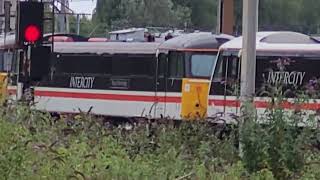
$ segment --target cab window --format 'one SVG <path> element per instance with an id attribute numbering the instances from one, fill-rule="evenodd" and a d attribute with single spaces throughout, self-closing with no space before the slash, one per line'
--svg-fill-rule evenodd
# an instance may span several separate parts
<path id="1" fill-rule="evenodd" d="M 167 58 L 166 54 L 162 53 L 160 55 L 159 53 L 158 60 L 158 76 L 163 78 L 166 74 L 166 64 Z"/>
<path id="2" fill-rule="evenodd" d="M 11 71 L 12 70 L 13 62 L 14 55 L 12 51 L 8 51 L 4 53 L 3 60 L 3 70 L 7 72 Z"/>
<path id="3" fill-rule="evenodd" d="M 169 78 L 183 78 L 184 76 L 184 69 L 185 65 L 184 60 L 184 54 L 181 52 L 170 52 L 169 55 L 169 66 L 168 68 Z"/>
<path id="4" fill-rule="evenodd" d="M 193 77 L 197 77 L 210 78 L 212 73 L 213 66 L 216 58 L 216 55 L 211 54 L 194 54 L 192 55 L 191 56 L 191 76 Z"/>
<path id="5" fill-rule="evenodd" d="M 224 56 L 220 56 L 216 64 L 215 70 L 214 71 L 213 82 L 222 82 L 223 80 L 226 68 L 226 62 L 223 57 Z"/>
<path id="6" fill-rule="evenodd" d="M 213 77 L 211 90 L 212 90 L 214 95 L 235 95 L 239 93 L 240 82 L 239 80 L 240 76 L 239 63 L 240 61 L 238 57 L 234 56 L 221 56 L 218 60 L 217 64 L 216 65 L 214 75 Z"/>

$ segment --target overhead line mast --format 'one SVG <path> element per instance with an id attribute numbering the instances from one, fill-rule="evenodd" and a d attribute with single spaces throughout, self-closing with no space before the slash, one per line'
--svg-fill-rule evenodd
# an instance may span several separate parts
<path id="1" fill-rule="evenodd" d="M 258 10 L 259 0 L 243 0 L 243 39 L 241 59 L 241 76 L 240 89 L 241 107 L 242 111 L 240 123 L 240 137 L 241 139 L 242 129 L 243 123 L 250 120 L 254 114 L 252 114 L 254 109 L 255 86 L 256 68 L 256 35 L 258 28 Z M 240 143 L 240 155 L 243 155 L 241 141 Z"/>

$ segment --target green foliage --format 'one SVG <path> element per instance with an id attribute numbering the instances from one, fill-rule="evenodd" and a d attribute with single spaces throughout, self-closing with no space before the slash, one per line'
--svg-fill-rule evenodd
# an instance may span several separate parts
<path id="1" fill-rule="evenodd" d="M 167 27 L 184 28 L 187 24 L 187 28 L 214 31 L 216 26 L 217 10 L 217 0 L 130 0 L 98 0 L 96 10 L 93 16 L 93 23 L 100 26 L 97 30 L 105 34 L 106 30 L 111 30 L 129 27 L 163 26 Z M 301 32 L 308 34 L 314 34 L 319 33 L 319 21 L 320 17 L 319 13 L 320 1 L 316 0 L 309 0 L 307 3 L 302 0 L 260 0 L 259 11 L 259 30 L 289 30 Z M 235 26 L 236 34 L 240 34 L 242 23 L 242 1 L 235 0 Z"/>
<path id="2" fill-rule="evenodd" d="M 302 174 L 307 166 L 309 170 L 308 162 L 313 158 L 313 153 L 319 154 L 319 150 L 314 145 L 314 139 L 317 139 L 318 135 L 318 129 L 315 129 L 315 112 L 304 112 L 298 109 L 291 110 L 285 109 L 283 105 L 287 102 L 287 99 L 282 96 L 286 93 L 281 92 L 281 88 L 271 88 L 274 90 L 268 95 L 273 97 L 270 101 L 270 107 L 264 112 L 263 117 L 257 118 L 256 113 L 248 113 L 247 116 L 242 117 L 244 120 L 241 137 L 241 141 L 243 145 L 243 161 L 246 168 L 251 172 L 260 174 L 262 171 L 267 176 L 271 173 L 275 179 L 294 179 Z M 299 104 L 304 103 L 306 99 L 301 99 L 297 98 L 295 101 L 297 108 Z M 252 111 L 252 107 L 243 106 L 247 108 Z"/>
<path id="3" fill-rule="evenodd" d="M 94 16 L 94 20 L 99 23 L 103 23 L 107 25 L 108 29 L 116 29 L 128 27 L 142 27 L 151 26 L 174 27 L 178 27 L 182 28 L 186 25 L 192 27 L 201 29 L 214 30 L 216 19 L 216 2 L 210 0 L 188 1 L 164 0 L 123 0 L 119 1 L 107 0 L 98 0 L 97 3 L 96 13 Z"/>
<path id="4" fill-rule="evenodd" d="M 81 17 L 79 17 L 80 19 L 80 34 L 84 36 L 89 36 L 91 32 L 92 32 L 94 27 L 94 23 L 85 16 Z M 77 17 L 75 16 L 69 16 L 70 29 L 70 33 L 76 34 L 77 32 Z M 102 35 L 105 35 L 105 31 L 104 34 Z"/>
<path id="5" fill-rule="evenodd" d="M 301 32 L 308 34 L 312 34 L 319 33 L 319 12 L 318 14 L 320 2 L 316 0 L 312 0 L 307 2 L 302 0 L 292 0 L 288 1 L 284 0 L 260 0 L 260 6 L 259 21 L 260 29 L 287 30 L 291 30 Z"/>
<path id="6" fill-rule="evenodd" d="M 116 127 L 104 126 L 104 120 L 95 118 L 86 114 L 81 114 L 75 117 L 64 117 L 58 120 L 51 118 L 49 114 L 34 111 L 24 104 L 16 104 L 15 107 L 1 107 L 0 112 L 0 169 L 1 179 L 222 179 L 247 179 L 258 180 L 281 179 L 317 179 L 320 174 L 320 153 L 316 146 L 319 140 L 319 133 L 313 129 L 307 127 L 303 129 L 298 128 L 292 119 L 301 120 L 302 114 L 298 113 L 287 113 L 279 106 L 275 106 L 267 110 L 263 126 L 256 118 L 255 110 L 250 107 L 250 113 L 243 117 L 252 119 L 244 124 L 241 139 L 243 146 L 243 158 L 238 157 L 237 140 L 237 131 L 233 128 L 223 134 L 220 127 L 206 123 L 189 123 L 185 122 L 177 123 L 167 120 L 152 122 L 141 122 L 129 130 L 122 126 Z M 274 101 L 274 105 L 280 105 L 283 99 L 279 98 Z"/>
<path id="7" fill-rule="evenodd" d="M 191 15 L 191 20 L 193 27 L 203 29 L 212 30 L 216 27 L 217 13 L 217 1 L 207 0 L 199 0 L 195 1 L 191 1 L 191 5 L 190 8 L 192 12 Z"/>
<path id="8" fill-rule="evenodd" d="M 197 124 L 183 123 L 178 127 L 164 123 L 145 123 L 135 126 L 134 130 L 129 131 L 124 128 L 104 128 L 101 120 L 82 114 L 76 117 L 66 117 L 56 122 L 47 114 L 34 111 L 22 104 L 17 104 L 15 108 L 2 106 L 0 124 L 0 173 L 4 179 L 112 179 L 172 179 L 184 177 L 188 178 L 223 177 L 232 175 L 229 171 L 229 167 L 235 169 L 232 173 L 236 173 L 237 166 L 233 166 L 238 162 L 237 151 L 233 145 L 234 141 L 233 135 L 224 140 L 218 139 L 214 134 L 211 127 L 205 124 Z M 241 172 L 245 171 L 242 167 Z"/>

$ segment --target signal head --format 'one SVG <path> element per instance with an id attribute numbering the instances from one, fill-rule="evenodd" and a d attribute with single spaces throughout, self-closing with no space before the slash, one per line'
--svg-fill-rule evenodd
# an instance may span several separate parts
<path id="1" fill-rule="evenodd" d="M 24 36 L 25 40 L 29 43 L 33 43 L 39 40 L 40 39 L 41 31 L 39 27 L 35 25 L 31 24 L 32 25 L 28 25 L 25 29 L 24 32 Z"/>

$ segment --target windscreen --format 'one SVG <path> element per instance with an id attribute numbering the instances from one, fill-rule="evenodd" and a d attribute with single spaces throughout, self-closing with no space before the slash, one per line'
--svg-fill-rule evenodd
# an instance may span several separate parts
<path id="1" fill-rule="evenodd" d="M 190 60 L 190 73 L 192 77 L 197 77 L 210 78 L 211 74 L 212 74 L 213 66 L 216 60 L 216 54 L 192 54 Z"/>

